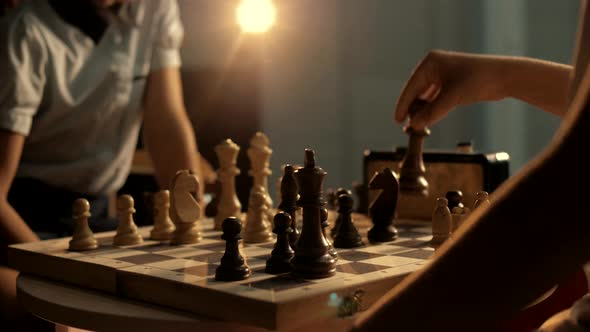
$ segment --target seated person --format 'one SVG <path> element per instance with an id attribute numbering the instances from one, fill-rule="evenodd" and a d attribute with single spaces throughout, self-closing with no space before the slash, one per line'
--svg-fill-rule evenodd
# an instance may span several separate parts
<path id="1" fill-rule="evenodd" d="M 7 246 L 15 243 L 35 241 L 41 237 L 63 236 L 72 232 L 71 207 L 76 198 L 85 197 L 90 200 L 94 222 L 92 226 L 95 231 L 113 229 L 117 225 L 107 220 L 107 197 L 118 191 L 128 177 L 141 126 L 144 143 L 151 155 L 159 186 L 165 190 L 178 169 L 189 169 L 200 175 L 200 163 L 195 136 L 184 106 L 179 69 L 180 63 L 179 47 L 184 36 L 176 1 L 72 0 L 26 0 L 15 9 L 8 10 L 0 20 L 0 297 L 0 319 L 15 319 L 21 314 L 15 300 L 16 272 L 5 267 Z"/>

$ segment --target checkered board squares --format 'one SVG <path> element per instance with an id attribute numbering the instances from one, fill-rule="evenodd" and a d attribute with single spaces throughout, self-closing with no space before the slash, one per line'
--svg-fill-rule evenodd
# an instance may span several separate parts
<path id="1" fill-rule="evenodd" d="M 331 315 L 338 315 L 339 300 L 359 290 L 364 290 L 363 307 L 367 307 L 406 276 L 428 263 L 434 251 L 427 243 L 432 236 L 430 228 L 423 225 L 397 225 L 400 237 L 391 243 L 369 244 L 355 249 L 339 249 L 335 277 L 308 280 L 294 277 L 289 274 L 271 275 L 264 272 L 266 261 L 270 255 L 274 242 L 255 244 L 240 243 L 240 249 L 252 272 L 248 279 L 234 282 L 215 281 L 215 273 L 225 249 L 225 243 L 221 238 L 221 231 L 213 231 L 213 220 L 207 219 L 200 223 L 204 238 L 197 244 L 175 246 L 165 243 L 149 240 L 150 226 L 139 229 L 144 237 L 144 244 L 120 247 L 112 246 L 113 232 L 95 234 L 100 245 L 96 250 L 77 252 L 67 251 L 69 238 L 15 245 L 10 248 L 9 261 L 12 267 L 24 272 L 115 294 L 121 297 L 184 310 L 224 320 L 230 320 L 271 329 L 294 328 L 296 324 Z M 364 235 L 371 223 L 366 220 L 356 220 L 360 233 Z"/>

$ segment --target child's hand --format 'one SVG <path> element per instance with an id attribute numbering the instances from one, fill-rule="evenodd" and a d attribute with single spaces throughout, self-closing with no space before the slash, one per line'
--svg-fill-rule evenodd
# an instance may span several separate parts
<path id="1" fill-rule="evenodd" d="M 418 129 L 436 123 L 455 107 L 482 101 L 498 100 L 504 97 L 501 91 L 501 75 L 499 69 L 502 65 L 499 57 L 442 51 L 432 51 L 418 64 L 402 91 L 398 100 L 395 112 L 395 120 L 400 123 L 410 117 L 410 126 Z M 413 114 L 409 114 L 410 108 L 417 99 L 426 101 L 420 109 L 414 110 Z"/>

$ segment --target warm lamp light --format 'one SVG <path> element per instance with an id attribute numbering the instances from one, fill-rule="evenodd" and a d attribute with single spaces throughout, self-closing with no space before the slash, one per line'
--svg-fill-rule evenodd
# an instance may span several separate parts
<path id="1" fill-rule="evenodd" d="M 236 12 L 238 22 L 244 32 L 255 33 L 263 33 L 270 29 L 270 27 L 274 24 L 276 16 L 276 9 L 271 0 L 242 0 L 238 6 Z"/>

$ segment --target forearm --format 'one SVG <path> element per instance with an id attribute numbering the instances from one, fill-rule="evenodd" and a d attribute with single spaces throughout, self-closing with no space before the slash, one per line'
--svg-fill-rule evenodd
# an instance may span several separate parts
<path id="1" fill-rule="evenodd" d="M 446 243 L 440 250 L 438 258 L 421 271 L 409 277 L 384 297 L 362 316 L 357 323 L 358 329 L 364 331 L 382 330 L 388 326 L 397 331 L 453 331 L 493 329 L 498 320 L 506 319 L 581 266 L 589 257 L 587 246 L 590 241 L 590 224 L 579 218 L 585 214 L 584 198 L 569 194 L 569 187 L 575 180 L 579 165 L 573 167 L 568 174 L 561 168 L 569 163 L 556 153 L 543 163 L 532 166 L 494 193 L 492 205 L 487 209 L 475 211 L 460 231 L 454 243 Z"/>
<path id="2" fill-rule="evenodd" d="M 500 82 L 503 97 L 509 97 L 518 99 L 561 117 L 564 115 L 567 108 L 567 93 L 569 88 L 572 71 L 572 66 L 558 63 L 523 57 L 500 57 L 498 62 L 493 67 Z"/>
<path id="3" fill-rule="evenodd" d="M 0 199 L 0 237 L 3 243 L 10 244 L 16 243 L 29 242 L 38 240 L 37 236 L 28 226 L 7 201 L 6 199 Z"/>
<path id="4" fill-rule="evenodd" d="M 199 174 L 199 164 L 198 151 L 194 134 L 187 118 L 181 121 L 174 116 L 165 114 L 171 114 L 182 113 L 185 111 L 178 111 L 176 112 L 163 112 L 159 121 L 146 121 L 144 124 L 144 142 L 147 147 L 153 162 L 158 182 L 161 188 L 168 189 L 175 174 L 178 170 L 185 169 L 191 169 L 195 174 Z"/>

